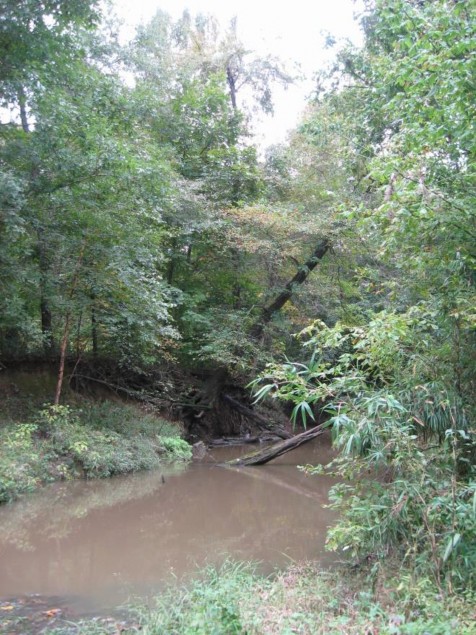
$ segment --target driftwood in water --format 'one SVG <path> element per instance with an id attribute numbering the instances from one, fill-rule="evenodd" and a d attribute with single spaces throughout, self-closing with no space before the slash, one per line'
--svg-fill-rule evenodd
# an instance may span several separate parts
<path id="1" fill-rule="evenodd" d="M 221 464 L 223 466 L 239 466 L 262 465 L 292 450 L 322 434 L 325 430 L 325 424 L 321 424 L 313 428 L 290 438 L 267 447 Z"/>

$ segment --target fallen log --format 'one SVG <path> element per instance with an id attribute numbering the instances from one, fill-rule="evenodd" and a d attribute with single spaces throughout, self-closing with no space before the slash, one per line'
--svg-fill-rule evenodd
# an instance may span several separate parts
<path id="1" fill-rule="evenodd" d="M 326 424 L 321 424 L 293 437 L 250 453 L 238 458 L 219 464 L 221 467 L 233 466 L 237 467 L 239 466 L 262 465 L 278 457 L 323 434 L 326 429 Z"/>

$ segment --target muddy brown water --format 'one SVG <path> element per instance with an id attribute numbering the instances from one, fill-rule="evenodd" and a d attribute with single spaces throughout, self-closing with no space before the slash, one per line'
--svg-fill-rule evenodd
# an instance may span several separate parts
<path id="1" fill-rule="evenodd" d="M 52 485 L 16 503 L 0 507 L 0 599 L 33 594 L 68 597 L 85 610 L 95 610 L 122 602 L 132 595 L 149 596 L 165 585 L 206 565 L 221 565 L 227 558 L 258 561 L 264 573 L 302 559 L 320 559 L 324 563 L 330 559 L 324 550 L 325 532 L 333 520 L 333 513 L 324 507 L 332 481 L 328 477 L 307 475 L 297 469 L 296 465 L 326 463 L 330 458 L 329 442 L 320 438 L 264 466 L 233 469 L 218 468 L 214 463 L 238 456 L 251 448 L 217 448 L 211 451 L 204 461 L 185 466 L 168 467 L 161 471 L 133 475 L 98 481 L 79 481 Z"/>

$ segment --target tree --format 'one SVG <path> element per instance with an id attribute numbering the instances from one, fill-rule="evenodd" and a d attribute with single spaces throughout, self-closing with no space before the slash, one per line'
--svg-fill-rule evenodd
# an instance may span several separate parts
<path id="1" fill-rule="evenodd" d="M 74 332 L 76 356 L 88 352 L 108 354 L 124 364 L 154 358 L 162 342 L 178 335 L 170 323 L 169 309 L 176 303 L 179 294 L 164 283 L 161 274 L 165 233 L 161 217 L 172 187 L 172 169 L 166 153 L 152 141 L 140 124 L 133 93 L 120 79 L 103 71 L 96 40 L 78 26 L 66 32 L 76 46 L 57 61 L 52 72 L 38 61 L 35 70 L 37 79 L 30 84 L 28 115 L 33 125 L 19 127 L 13 122 L 4 126 L 1 158 L 5 184 L 5 219 L 2 238 L 8 250 L 0 274 L 5 291 L 2 300 L 8 309 L 2 316 L 2 347 L 5 354 L 12 354 L 14 340 L 23 342 L 16 352 L 38 352 L 38 341 L 43 341 L 45 353 L 51 355 L 61 349 L 62 365 Z"/>
<path id="2" fill-rule="evenodd" d="M 45 75 L 45 68 L 49 64 L 49 75 L 55 75 L 55 68 L 63 65 L 70 49 L 75 50 L 74 41 L 74 28 L 81 27 L 91 28 L 97 23 L 99 16 L 97 0 L 46 0 L 40 3 L 29 0 L 2 0 L 0 4 L 0 13 L 2 17 L 0 24 L 0 47 L 2 62 L 0 69 L 0 99 L 3 106 L 18 106 L 24 131 L 28 129 L 28 91 L 41 85 Z"/>

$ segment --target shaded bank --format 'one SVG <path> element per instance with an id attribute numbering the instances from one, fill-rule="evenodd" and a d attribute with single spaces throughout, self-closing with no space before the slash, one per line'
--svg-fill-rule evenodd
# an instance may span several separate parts
<path id="1" fill-rule="evenodd" d="M 45 406 L 54 378 L 47 370 L 41 373 L 19 372 L 2 373 L 0 380 L 0 394 L 3 398 L 0 422 L 0 502 L 8 502 L 47 483 L 75 478 L 99 478 L 161 467 L 171 461 L 191 459 L 191 448 L 180 436 L 183 430 L 178 423 L 169 421 L 132 403 L 88 397 L 69 391 L 67 405 Z"/>

